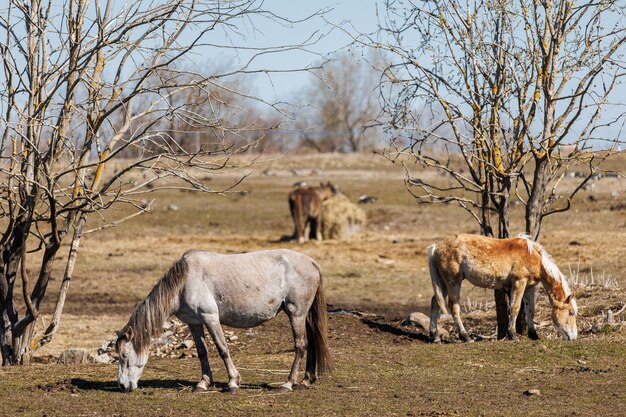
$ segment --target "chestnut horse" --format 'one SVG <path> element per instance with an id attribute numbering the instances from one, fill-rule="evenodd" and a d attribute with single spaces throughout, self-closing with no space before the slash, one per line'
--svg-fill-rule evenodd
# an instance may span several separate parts
<path id="1" fill-rule="evenodd" d="M 552 320 L 558 332 L 567 340 L 577 339 L 576 317 L 577 305 L 565 277 L 546 250 L 539 244 L 522 235 L 518 238 L 498 239 L 478 235 L 460 234 L 453 238 L 446 239 L 430 246 L 428 250 L 428 260 L 434 293 L 431 304 L 430 336 L 435 343 L 440 341 L 437 329 L 437 320 L 440 309 L 446 311 L 445 297 L 448 296 L 448 307 L 452 314 L 460 338 L 465 341 L 471 340 L 460 319 L 460 294 L 462 281 L 466 279 L 475 286 L 496 289 L 507 287 L 511 288 L 508 335 L 512 340 L 517 338 L 514 326 L 519 312 L 522 298 L 525 302 L 529 337 L 538 339 L 534 323 L 534 305 L 535 285 L 541 283 L 545 289 L 552 307 Z"/>
<path id="2" fill-rule="evenodd" d="M 310 229 L 309 238 L 315 238 L 319 241 L 322 241 L 321 226 L 321 208 L 324 201 L 332 197 L 338 193 L 338 188 L 329 182 L 325 184 L 321 183 L 319 187 L 309 187 L 297 188 L 289 193 L 289 202 L 291 214 L 295 225 L 294 236 L 298 241 L 298 243 L 304 243 L 306 226 L 310 224 Z"/>
<path id="3" fill-rule="evenodd" d="M 190 251 L 184 254 L 155 286 L 145 300 L 136 307 L 127 324 L 117 337 L 116 349 L 119 356 L 118 382 L 123 391 L 131 391 L 137 388 L 138 381 L 148 360 L 148 350 L 151 340 L 162 332 L 163 321 L 173 314 L 188 325 L 197 349 L 203 375 L 193 391 L 206 391 L 213 381 L 208 359 L 204 332 L 206 327 L 226 366 L 229 377 L 228 388 L 233 393 L 239 388 L 240 376 L 232 361 L 221 325 L 243 328 L 253 327 L 273 318 L 282 310 L 286 312 L 291 325 L 295 348 L 295 356 L 288 379 L 280 388 L 290 390 L 296 385 L 300 364 L 306 351 L 306 371 L 302 386 L 315 383 L 318 374 L 330 370 L 330 359 L 327 340 L 327 314 L 323 288 L 322 272 L 317 262 L 308 256 L 291 250 L 279 249 L 228 255 L 201 251 Z"/>

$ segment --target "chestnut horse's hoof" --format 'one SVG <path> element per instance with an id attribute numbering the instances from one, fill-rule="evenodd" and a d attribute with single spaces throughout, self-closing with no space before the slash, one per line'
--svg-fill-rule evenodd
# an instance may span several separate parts
<path id="1" fill-rule="evenodd" d="M 510 340 L 514 341 L 518 341 L 519 339 L 519 338 L 516 333 L 507 332 L 507 338 Z"/>
<path id="2" fill-rule="evenodd" d="M 460 338 L 463 342 L 470 342 L 470 343 L 474 341 L 468 334 L 462 334 L 461 333 Z"/>

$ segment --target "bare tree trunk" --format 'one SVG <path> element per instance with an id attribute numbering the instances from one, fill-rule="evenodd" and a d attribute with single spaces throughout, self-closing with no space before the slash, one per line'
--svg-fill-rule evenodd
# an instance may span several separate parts
<path id="1" fill-rule="evenodd" d="M 57 332 L 60 326 L 61 318 L 65 302 L 69 287 L 71 281 L 81 239 L 83 234 L 84 226 L 86 222 L 86 215 L 82 214 L 76 225 L 72 239 L 63 279 L 58 295 L 51 323 L 41 334 L 33 338 L 31 342 L 31 347 L 34 351 L 52 340 L 52 336 Z"/>
<path id="2" fill-rule="evenodd" d="M 0 313 L 0 348 L 2 356 L 2 366 L 5 366 L 14 364 L 13 361 L 12 332 L 12 325 L 8 313 L 7 309 L 3 309 Z M 4 297 L 0 301 L 4 305 L 6 301 Z"/>
<path id="3" fill-rule="evenodd" d="M 497 324 L 497 340 L 506 338 L 508 329 L 509 306 L 511 294 L 511 288 L 494 289 L 494 297 L 496 306 Z M 510 177 L 506 177 L 502 182 L 503 187 L 498 202 L 499 232 L 499 238 L 509 238 L 510 236 L 508 207 L 510 194 L 511 182 Z M 516 332 L 523 335 L 527 330 L 527 324 L 525 314 L 518 314 L 516 321 Z M 524 312 L 524 302 L 523 300 L 519 311 Z"/>
<path id="4" fill-rule="evenodd" d="M 27 223 L 20 222 L 13 226 L 13 230 L 7 232 L 9 236 L 6 240 L 2 252 L 2 268 L 0 282 L 0 289 L 2 293 L 0 300 L 0 318 L 1 322 L 0 331 L 0 350 L 2 354 L 2 362 L 3 366 L 19 363 L 15 350 L 15 341 L 16 335 L 14 331 L 14 325 L 18 320 L 18 314 L 15 308 L 13 297 L 14 287 L 22 252 L 23 236 L 26 233 Z"/>
<path id="5" fill-rule="evenodd" d="M 525 213 L 526 233 L 534 240 L 538 239 L 540 232 L 543 215 L 542 216 L 545 202 L 544 196 L 547 185 L 548 156 L 541 158 L 535 157 L 535 166 L 532 186 Z"/>

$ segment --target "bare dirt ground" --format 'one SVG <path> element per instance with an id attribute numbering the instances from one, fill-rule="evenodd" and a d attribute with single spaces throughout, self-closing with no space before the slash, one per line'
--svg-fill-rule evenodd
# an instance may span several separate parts
<path id="1" fill-rule="evenodd" d="M 0 370 L 0 415 L 288 415 L 622 415 L 626 407 L 626 364 L 626 326 L 619 321 L 613 326 L 602 325 L 607 310 L 616 311 L 626 303 L 626 206 L 626 179 L 602 178 L 578 196 L 573 211 L 547 218 L 541 239 L 567 276 L 577 277 L 575 289 L 580 309 L 578 341 L 566 343 L 558 339 L 549 323 L 549 309 L 542 289 L 539 294 L 538 317 L 542 341 L 494 342 L 495 312 L 490 307 L 493 292 L 465 285 L 462 295 L 470 311 L 463 314 L 467 329 L 484 339 L 478 343 L 460 344 L 454 336 L 440 346 L 428 344 L 424 333 L 401 322 L 410 311 L 427 311 L 432 293 L 426 260 L 426 247 L 441 238 L 460 232 L 479 232 L 467 213 L 451 205 L 425 206 L 415 204 L 403 183 L 403 169 L 380 158 L 360 155 L 324 155 L 311 157 L 288 157 L 243 169 L 251 174 L 228 198 L 175 191 L 160 191 L 145 198 L 157 198 L 152 214 L 136 218 L 117 228 L 88 236 L 83 242 L 60 333 L 34 357 L 35 365 Z M 126 395 L 116 391 L 116 365 L 59 365 L 51 362 L 67 347 L 95 350 L 126 322 L 135 303 L 143 299 L 168 266 L 187 249 L 194 248 L 224 252 L 239 252 L 280 246 L 300 250 L 318 259 L 324 269 L 327 298 L 330 308 L 341 312 L 330 317 L 331 352 L 334 358 L 334 372 L 312 389 L 281 393 L 275 389 L 285 378 L 292 359 L 290 331 L 284 316 L 251 332 L 232 328 L 239 340 L 230 349 L 243 377 L 243 389 L 234 397 L 219 392 L 227 380 L 222 362 L 214 351 L 209 352 L 218 386 L 208 394 L 196 395 L 190 391 L 200 373 L 198 359 L 152 358 L 145 370 L 140 390 Z M 365 206 L 368 218 L 367 231 L 361 238 L 345 242 L 310 242 L 302 246 L 279 239 L 293 231 L 286 197 L 294 182 L 302 180 L 310 182 L 333 181 L 353 200 L 365 193 L 379 197 L 377 203 Z M 241 171 L 206 178 L 206 184 L 219 189 L 236 182 Z M 516 207 L 513 229 L 522 231 L 521 207 Z M 617 169 L 626 170 L 626 160 L 613 161 Z M 525 396 L 527 389 L 540 389 L 541 395 Z M 124 211 L 110 213 L 111 220 L 124 216 Z M 60 270 L 51 285 L 57 288 Z M 444 322 L 444 327 L 452 331 L 452 322 Z M 572 186 L 565 178 L 562 187 Z"/>

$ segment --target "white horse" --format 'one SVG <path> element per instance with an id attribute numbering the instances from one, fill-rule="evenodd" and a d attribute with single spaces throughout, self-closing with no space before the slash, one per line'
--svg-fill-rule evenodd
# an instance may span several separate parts
<path id="1" fill-rule="evenodd" d="M 534 324 L 534 311 L 535 285 L 541 282 L 548 295 L 552 308 L 552 320 L 558 332 L 567 340 L 577 339 L 576 317 L 577 307 L 575 299 L 564 276 L 545 249 L 540 245 L 523 235 L 517 238 L 496 239 L 478 235 L 460 234 L 455 237 L 444 240 L 432 245 L 428 249 L 428 260 L 434 293 L 431 304 L 430 336 L 435 343 L 440 341 L 437 329 L 437 319 L 440 309 L 446 310 L 445 296 L 448 296 L 448 306 L 453 316 L 460 338 L 466 342 L 470 339 L 460 319 L 460 294 L 462 281 L 466 279 L 476 286 L 493 289 L 507 287 L 511 288 L 508 335 L 513 339 L 517 338 L 514 327 L 522 299 L 525 301 L 529 337 L 538 338 Z"/>
<path id="2" fill-rule="evenodd" d="M 282 389 L 291 390 L 297 383 L 298 370 L 306 350 L 307 356 L 305 377 L 301 384 L 307 386 L 316 381 L 318 372 L 323 373 L 330 370 L 330 357 L 327 341 L 327 316 L 321 268 L 313 259 L 301 253 L 280 249 L 228 255 L 198 251 L 186 252 L 155 286 L 145 300 L 136 307 L 127 324 L 119 334 L 116 349 L 119 356 L 118 382 L 123 391 L 131 391 L 137 388 L 138 381 L 148 360 L 151 338 L 161 333 L 163 321 L 171 315 L 175 315 L 189 326 L 197 349 L 203 375 L 193 391 L 206 391 L 213 382 L 203 329 L 207 328 L 227 369 L 229 377 L 228 388 L 231 393 L 239 388 L 240 376 L 231 359 L 221 324 L 242 328 L 254 327 L 273 318 L 283 309 L 288 315 L 294 339 L 295 356 L 287 382 L 282 385 Z"/>

